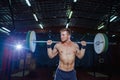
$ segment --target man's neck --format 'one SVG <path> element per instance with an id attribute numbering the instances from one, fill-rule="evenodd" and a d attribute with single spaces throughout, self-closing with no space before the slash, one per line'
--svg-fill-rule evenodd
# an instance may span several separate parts
<path id="1" fill-rule="evenodd" d="M 71 40 L 68 40 L 64 42 L 61 42 L 65 45 L 66 45 L 70 44 Z"/>

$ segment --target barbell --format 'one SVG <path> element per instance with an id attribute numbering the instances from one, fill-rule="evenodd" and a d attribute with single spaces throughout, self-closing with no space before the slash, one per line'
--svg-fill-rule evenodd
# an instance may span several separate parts
<path id="1" fill-rule="evenodd" d="M 107 51 L 108 47 L 108 38 L 106 34 L 102 33 L 98 33 L 95 35 L 94 42 L 85 42 L 88 44 L 93 44 L 94 45 L 94 49 L 97 54 L 99 54 Z M 28 31 L 27 35 L 26 40 L 27 47 L 30 51 L 35 52 L 36 44 L 37 43 L 45 43 L 48 41 L 36 41 L 36 35 L 35 31 Z M 52 41 L 53 43 L 57 43 L 59 41 Z M 79 43 L 81 42 L 77 42 L 75 43 Z"/>

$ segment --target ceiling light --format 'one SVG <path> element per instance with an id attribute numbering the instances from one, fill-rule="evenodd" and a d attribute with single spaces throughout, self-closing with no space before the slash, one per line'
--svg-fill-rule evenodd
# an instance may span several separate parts
<path id="1" fill-rule="evenodd" d="M 37 14 L 33 14 L 34 17 L 37 22 L 38 20 L 38 19 L 36 15 Z"/>
<path id="2" fill-rule="evenodd" d="M 105 27 L 104 22 L 103 22 L 98 26 L 98 30 L 99 30 Z"/>
<path id="3" fill-rule="evenodd" d="M 0 31 L 7 34 L 8 35 L 10 34 L 6 31 L 2 29 L 0 29 Z"/>
<path id="4" fill-rule="evenodd" d="M 115 35 L 112 35 L 112 37 L 115 37 Z"/>
<path id="5" fill-rule="evenodd" d="M 75 2 L 77 2 L 77 0 L 72 1 Z"/>
<path id="6" fill-rule="evenodd" d="M 98 27 L 98 30 L 102 29 L 103 27 L 104 29 L 104 25 L 102 25 Z"/>
<path id="7" fill-rule="evenodd" d="M 30 0 L 26 0 L 27 5 L 30 6 L 31 6 L 30 2 L 28 1 Z"/>
<path id="8" fill-rule="evenodd" d="M 68 22 L 66 25 L 66 28 L 68 28 L 69 24 Z"/>
<path id="9" fill-rule="evenodd" d="M 40 29 L 43 29 L 43 25 L 41 24 L 38 25 L 42 28 Z"/>
<path id="10" fill-rule="evenodd" d="M 117 17 L 118 16 L 111 16 L 110 22 L 114 21 Z"/>
<path id="11" fill-rule="evenodd" d="M 70 19 L 72 17 L 73 11 L 70 11 L 69 17 L 68 18 Z"/>
<path id="12" fill-rule="evenodd" d="M 8 32 L 12 32 L 10 30 L 4 27 L 1 28 Z"/>

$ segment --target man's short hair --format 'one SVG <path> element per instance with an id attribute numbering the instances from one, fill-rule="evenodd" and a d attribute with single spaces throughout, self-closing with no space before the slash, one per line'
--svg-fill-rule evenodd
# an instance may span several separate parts
<path id="1" fill-rule="evenodd" d="M 67 31 L 68 34 L 71 35 L 71 30 L 68 28 L 62 28 L 60 31 L 60 32 Z"/>

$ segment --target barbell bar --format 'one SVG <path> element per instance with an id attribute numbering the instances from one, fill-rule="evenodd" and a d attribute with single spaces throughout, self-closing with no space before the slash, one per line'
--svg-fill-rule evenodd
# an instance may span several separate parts
<path id="1" fill-rule="evenodd" d="M 47 43 L 47 41 L 32 41 L 35 43 Z M 92 42 L 85 42 L 88 44 L 95 44 Z M 60 41 L 52 41 L 52 43 L 56 43 Z M 81 42 L 74 42 L 77 43 L 81 44 Z"/>
<path id="2" fill-rule="evenodd" d="M 93 44 L 94 45 L 94 49 L 97 54 L 99 54 L 103 52 L 107 51 L 108 47 L 108 39 L 106 34 L 102 33 L 97 33 L 94 39 L 94 42 L 85 42 L 88 44 Z M 45 43 L 48 41 L 37 41 L 36 39 L 36 35 L 35 31 L 30 31 L 27 33 L 26 42 L 27 46 L 30 51 L 34 52 L 36 47 L 36 43 Z M 59 41 L 52 41 L 52 43 L 56 43 Z M 75 42 L 80 44 L 82 43 L 80 42 Z"/>
<path id="3" fill-rule="evenodd" d="M 32 41 L 35 43 L 46 43 L 48 41 Z M 52 43 L 57 43 L 59 41 L 52 41 Z"/>
<path id="4" fill-rule="evenodd" d="M 47 41 L 32 41 L 35 43 L 47 43 Z M 98 41 L 94 44 L 98 45 L 101 43 L 105 43 L 103 41 L 101 42 Z M 93 44 L 95 43 L 93 42 L 85 42 L 88 44 Z M 111 45 L 116 45 L 116 43 L 108 43 Z M 56 43 L 60 41 L 52 41 L 52 43 Z M 74 42 L 77 43 L 81 44 L 81 42 Z"/>

